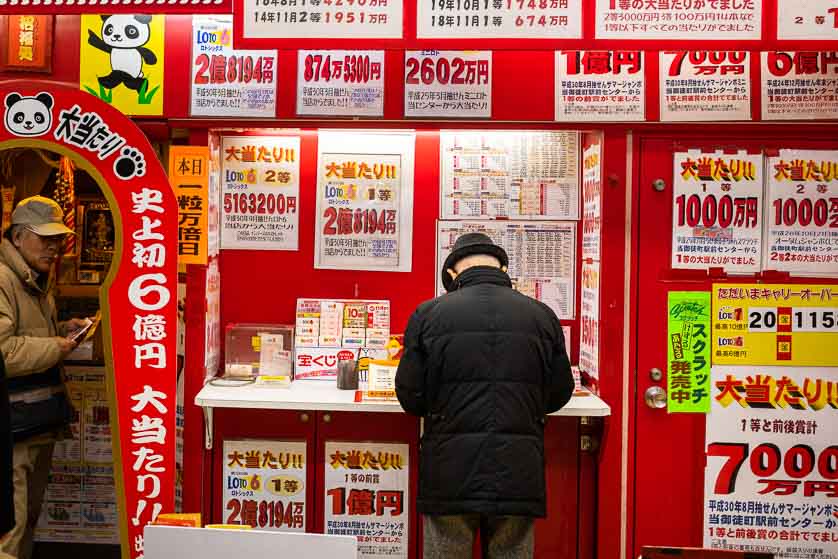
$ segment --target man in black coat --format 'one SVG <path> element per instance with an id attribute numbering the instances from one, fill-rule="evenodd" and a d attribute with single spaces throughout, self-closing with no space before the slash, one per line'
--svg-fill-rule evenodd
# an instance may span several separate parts
<path id="1" fill-rule="evenodd" d="M 396 375 L 396 392 L 404 410 L 425 419 L 420 456 L 419 511 L 424 514 L 424 558 L 470 558 L 475 534 L 479 528 L 485 557 L 521 558 L 533 556 L 533 518 L 546 516 L 543 433 L 546 416 L 568 403 L 574 386 L 560 321 L 549 307 L 512 289 L 506 252 L 483 233 L 471 233 L 460 236 L 444 265 L 442 278 L 447 294 L 421 304 L 409 320 L 404 341 L 405 350 Z"/>

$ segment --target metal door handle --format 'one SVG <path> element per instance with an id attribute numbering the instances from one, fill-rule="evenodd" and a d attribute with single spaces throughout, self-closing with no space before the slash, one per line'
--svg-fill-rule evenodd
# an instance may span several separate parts
<path id="1" fill-rule="evenodd" d="M 644 395 L 645 402 L 648 407 L 654 409 L 662 409 L 667 407 L 667 393 L 662 387 L 656 386 L 652 386 L 647 388 Z"/>

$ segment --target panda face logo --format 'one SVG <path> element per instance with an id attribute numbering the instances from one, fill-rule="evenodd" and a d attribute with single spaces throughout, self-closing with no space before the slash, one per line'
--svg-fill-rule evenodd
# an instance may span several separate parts
<path id="1" fill-rule="evenodd" d="M 30 137 L 43 135 L 49 131 L 52 125 L 52 109 L 54 102 L 53 97 L 48 93 L 42 92 L 33 97 L 25 97 L 17 93 L 9 93 L 5 98 L 5 123 L 6 129 L 16 136 Z"/>
<path id="2" fill-rule="evenodd" d="M 112 15 L 110 16 L 103 16 L 102 31 L 102 38 L 106 44 L 114 48 L 129 49 L 136 48 L 141 46 L 148 42 L 150 35 L 149 23 L 151 20 L 151 16 L 119 15 Z"/>

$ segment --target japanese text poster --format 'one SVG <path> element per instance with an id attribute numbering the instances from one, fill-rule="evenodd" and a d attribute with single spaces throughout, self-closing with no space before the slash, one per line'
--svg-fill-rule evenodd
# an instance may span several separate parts
<path id="1" fill-rule="evenodd" d="M 205 285 L 206 302 L 205 313 L 205 337 L 204 341 L 205 347 L 204 360 L 205 378 L 206 382 L 217 374 L 221 360 L 220 354 L 221 350 L 220 339 L 221 335 L 220 320 L 220 273 L 217 258 L 211 258 L 207 266 Z"/>
<path id="2" fill-rule="evenodd" d="M 746 51 L 665 51 L 660 54 L 660 121 L 720 121 L 731 120 L 742 121 L 751 119 L 750 53 Z"/>
<path id="3" fill-rule="evenodd" d="M 255 0 L 244 0 L 242 7 L 243 13 L 243 38 L 292 39 L 401 39 L 403 32 L 403 0 L 373 0 L 353 2 L 340 2 L 334 1 L 322 2 L 275 2 Z"/>
<path id="4" fill-rule="evenodd" d="M 825 285 L 713 284 L 713 365 L 760 365 L 829 366 L 838 363 L 838 285 Z"/>
<path id="5" fill-rule="evenodd" d="M 220 248 L 220 231 L 221 175 L 221 135 L 210 131 L 208 140 L 209 156 L 208 195 L 209 195 L 208 206 L 207 235 L 208 259 L 218 255 Z"/>
<path id="6" fill-rule="evenodd" d="M 150 116 L 163 114 L 164 82 L 164 52 L 165 16 L 136 14 L 96 15 L 82 14 L 81 18 L 80 69 L 79 77 L 81 89 L 112 105 L 126 115 L 137 115 Z"/>
<path id="7" fill-rule="evenodd" d="M 652 39 L 675 40 L 759 40 L 761 36 L 762 8 L 763 0 L 635 0 L 596 0 L 596 39 Z"/>
<path id="8" fill-rule="evenodd" d="M 300 138 L 296 136 L 224 136 L 222 143 L 222 190 L 221 249 L 280 250 L 298 250 L 299 173 Z"/>
<path id="9" fill-rule="evenodd" d="M 643 121 L 645 117 L 645 88 L 644 55 L 643 51 L 555 51 L 555 121 L 601 122 L 606 121 Z"/>
<path id="10" fill-rule="evenodd" d="M 667 368 L 667 407 L 669 412 L 689 412 L 706 413 L 710 411 L 711 315 L 711 292 L 672 292 L 668 293 Z"/>
<path id="11" fill-rule="evenodd" d="M 600 265 L 599 261 L 589 262 L 585 261 L 582 265 L 581 274 L 580 342 L 579 359 L 579 369 L 586 372 L 590 376 L 595 379 L 599 378 L 600 329 L 600 299 L 601 295 L 600 270 Z M 568 355 L 570 350 L 568 345 Z"/>
<path id="12" fill-rule="evenodd" d="M 318 141 L 317 199 L 315 243 L 315 268 L 407 272 L 411 270 L 412 256 L 413 160 L 415 138 L 414 132 L 351 133 L 344 131 L 320 131 Z"/>
<path id="13" fill-rule="evenodd" d="M 178 236 L 178 262 L 182 264 L 193 264 L 206 265 L 208 248 L 207 236 L 208 226 L 208 175 L 209 171 L 208 148 L 201 146 L 171 146 L 169 152 L 169 179 L 177 197 L 179 215 Z"/>
<path id="14" fill-rule="evenodd" d="M 468 232 L 481 232 L 490 237 L 494 243 L 504 248 L 509 258 L 508 273 L 515 289 L 548 305 L 561 320 L 575 318 L 576 222 L 534 221 L 439 221 L 437 223 L 437 293 L 441 294 L 445 292 L 439 279 L 445 259 L 452 249 L 457 238 Z"/>
<path id="15" fill-rule="evenodd" d="M 763 180 L 763 160 L 761 154 L 706 152 L 692 151 L 674 153 L 674 177 L 672 267 L 686 269 L 723 268 L 726 272 L 749 273 L 759 271 L 761 260 Z"/>
<path id="16" fill-rule="evenodd" d="M 442 131 L 440 133 L 441 165 L 441 202 L 440 215 L 442 219 L 486 219 L 499 218 L 522 219 L 579 219 L 579 181 L 578 136 L 577 132 L 475 131 Z"/>
<path id="17" fill-rule="evenodd" d="M 410 544 L 409 537 L 410 532 L 409 519 L 410 514 L 409 445 L 396 443 L 342 442 L 326 441 L 324 467 L 324 521 L 326 534 L 355 536 L 358 541 L 358 558 L 380 559 L 407 558 Z"/>
<path id="18" fill-rule="evenodd" d="M 791 272 L 801 275 L 823 275 L 838 276 L 838 151 L 781 150 L 778 156 L 769 158 L 767 164 L 767 214 L 766 251 L 763 268 Z"/>
<path id="19" fill-rule="evenodd" d="M 405 51 L 404 117 L 465 118 L 490 118 L 492 109 L 492 51 L 443 51 Z"/>
<path id="20" fill-rule="evenodd" d="M 735 367 L 713 366 L 712 371 L 712 408 L 706 419 L 706 463 L 704 487 L 704 548 L 767 552 L 780 559 L 838 559 L 838 520 L 835 503 L 838 492 L 838 388 L 838 368 L 771 367 Z"/>
<path id="21" fill-rule="evenodd" d="M 276 113 L 278 58 L 276 50 L 234 50 L 232 45 L 233 35 L 232 16 L 193 16 L 191 95 L 191 116 L 229 117 L 232 113 L 240 117 L 274 118 Z"/>
<path id="22" fill-rule="evenodd" d="M 503 38 L 518 39 L 582 39 L 582 0 L 549 0 L 534 2 L 527 0 L 476 0 L 472 2 L 451 2 L 444 0 L 417 1 L 417 36 L 421 39 Z"/>
<path id="23" fill-rule="evenodd" d="M 761 53 L 762 61 L 761 81 L 762 99 L 762 120 L 796 120 L 833 119 L 838 118 L 838 52 L 799 51 L 795 52 L 770 51 Z"/>
<path id="24" fill-rule="evenodd" d="M 602 201 L 602 163 L 601 158 L 602 148 L 600 143 L 595 143 L 583 151 L 583 168 L 582 193 L 583 201 L 582 224 L 582 259 L 599 261 L 601 253 Z"/>
<path id="25" fill-rule="evenodd" d="M 225 440 L 223 445 L 224 467 L 222 475 L 223 485 L 222 507 L 224 523 L 234 525 L 248 525 L 252 528 L 290 532 L 305 532 L 306 524 L 307 450 L 305 441 L 247 440 Z"/>
<path id="26" fill-rule="evenodd" d="M 777 34 L 779 40 L 838 40 L 838 5 L 832 0 L 777 0 Z"/>
<path id="27" fill-rule="evenodd" d="M 52 68 L 53 26 L 53 15 L 28 15 L 8 14 L 6 24 L 5 54 L 0 60 L 0 68 L 7 71 L 24 71 L 49 73 Z"/>
<path id="28" fill-rule="evenodd" d="M 332 116 L 383 116 L 384 98 L 384 51 L 308 50 L 299 50 L 298 55 L 297 78 L 297 114 L 303 116 L 321 115 Z"/>

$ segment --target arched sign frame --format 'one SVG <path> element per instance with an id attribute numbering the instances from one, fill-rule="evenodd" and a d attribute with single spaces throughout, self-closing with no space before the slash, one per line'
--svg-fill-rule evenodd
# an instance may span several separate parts
<path id="1" fill-rule="evenodd" d="M 136 559 L 143 556 L 143 527 L 163 512 L 174 512 L 175 479 L 177 295 L 177 204 L 164 170 L 146 137 L 130 119 L 93 95 L 60 84 L 32 81 L 0 82 L 0 99 L 3 115 L 0 124 L 0 150 L 27 147 L 51 150 L 69 157 L 98 183 L 111 208 L 115 232 L 115 251 L 109 272 L 100 290 L 115 481 L 123 559 Z"/>

